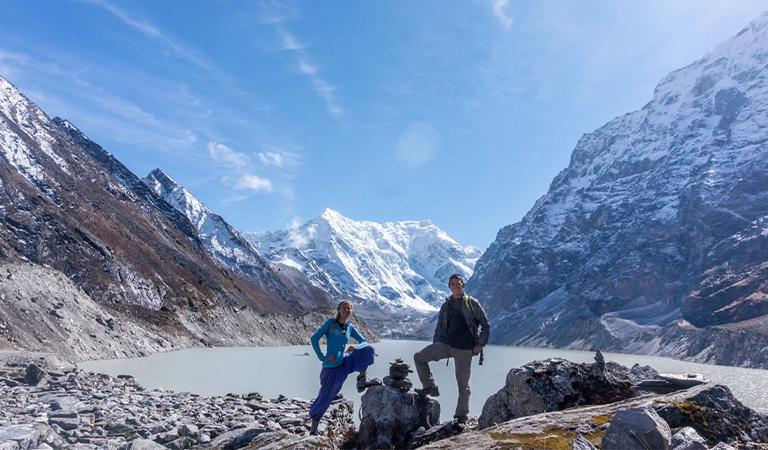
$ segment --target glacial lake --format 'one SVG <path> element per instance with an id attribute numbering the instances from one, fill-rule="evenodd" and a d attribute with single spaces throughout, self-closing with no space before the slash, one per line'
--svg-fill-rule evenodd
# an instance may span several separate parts
<path id="1" fill-rule="evenodd" d="M 320 364 L 309 346 L 204 348 L 155 354 L 142 358 L 80 362 L 79 367 L 88 371 L 113 375 L 131 374 L 143 387 L 194 393 L 209 396 L 237 393 L 259 392 L 266 398 L 276 398 L 280 393 L 290 398 L 314 399 L 319 387 Z M 664 373 L 700 373 L 715 383 L 727 385 L 741 402 L 757 410 L 768 412 L 768 371 L 692 363 L 659 357 L 605 353 L 605 359 L 630 367 L 634 364 L 649 365 Z M 472 389 L 470 415 L 479 416 L 485 400 L 503 386 L 508 370 L 534 360 L 558 357 L 577 362 L 594 362 L 594 352 L 503 346 L 486 346 L 484 364 L 479 367 L 477 358 L 473 359 L 470 385 Z M 427 341 L 385 340 L 374 345 L 378 356 L 373 366 L 369 370 L 369 375 L 381 379 L 388 374 L 389 362 L 400 356 L 413 367 L 413 354 L 425 346 Z M 444 360 L 430 364 L 441 391 L 441 420 L 448 420 L 453 414 L 457 398 L 457 391 L 452 360 L 447 364 Z M 351 374 L 342 390 L 345 398 L 355 401 L 356 421 L 361 399 L 355 388 L 355 374 Z M 410 377 L 416 387 L 420 386 L 415 371 Z"/>

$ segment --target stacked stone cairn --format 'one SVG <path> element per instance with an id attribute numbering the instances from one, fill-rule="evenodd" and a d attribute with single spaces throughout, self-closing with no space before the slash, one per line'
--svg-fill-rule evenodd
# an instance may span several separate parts
<path id="1" fill-rule="evenodd" d="M 358 434 L 357 447 L 363 449 L 371 449 L 410 448 L 411 440 L 417 430 L 426 430 L 439 423 L 440 406 L 436 399 L 420 396 L 410 391 L 412 383 L 407 376 L 411 371 L 409 365 L 399 358 L 390 364 L 389 376 L 384 377 L 383 386 L 375 386 L 368 388 L 361 398 L 361 421 Z"/>
<path id="2" fill-rule="evenodd" d="M 390 363 L 389 375 L 384 377 L 383 381 L 384 385 L 407 392 L 412 388 L 412 383 L 408 376 L 408 374 L 413 372 L 408 364 L 403 361 L 402 358 L 397 358 L 395 361 Z"/>

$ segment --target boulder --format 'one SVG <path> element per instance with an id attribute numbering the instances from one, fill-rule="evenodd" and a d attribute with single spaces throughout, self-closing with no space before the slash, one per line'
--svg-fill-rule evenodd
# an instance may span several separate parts
<path id="1" fill-rule="evenodd" d="M 180 436 L 183 436 L 196 438 L 199 433 L 199 429 L 196 425 L 184 423 L 179 428 L 179 432 Z"/>
<path id="2" fill-rule="evenodd" d="M 164 446 L 172 450 L 182 450 L 194 447 L 197 442 L 193 439 L 189 437 L 184 436 L 177 439 L 166 444 Z"/>
<path id="3" fill-rule="evenodd" d="M 542 396 L 535 392 L 518 372 L 510 371 L 507 376 L 505 386 L 486 400 L 479 419 L 479 427 L 484 428 L 516 418 L 540 413 L 546 411 Z"/>
<path id="4" fill-rule="evenodd" d="M 166 447 L 148 439 L 136 439 L 130 442 L 126 448 L 126 450 L 162 450 L 166 449 Z"/>
<path id="5" fill-rule="evenodd" d="M 467 432 L 474 431 L 478 429 L 477 419 L 470 417 L 466 422 L 462 423 L 455 421 L 446 422 L 438 426 L 428 429 L 421 427 L 415 431 L 411 440 L 407 447 L 412 449 L 421 447 L 430 443 L 438 441 Z"/>
<path id="6" fill-rule="evenodd" d="M 283 431 L 261 433 L 243 450 L 321 450 L 334 450 L 338 448 L 331 438 L 323 436 L 301 436 Z"/>
<path id="7" fill-rule="evenodd" d="M 227 450 L 239 449 L 247 446 L 259 435 L 266 432 L 267 430 L 263 428 L 251 427 L 247 427 L 223 433 L 212 440 L 209 444 L 212 448 Z"/>
<path id="8" fill-rule="evenodd" d="M 46 373 L 41 368 L 34 364 L 29 364 L 26 369 L 24 379 L 24 383 L 31 386 L 35 386 L 39 384 L 45 377 Z"/>
<path id="9" fill-rule="evenodd" d="M 768 442 L 768 417 L 745 406 L 735 398 L 728 387 L 721 385 L 700 385 L 681 392 L 689 392 L 694 393 L 683 400 L 672 404 L 660 405 L 655 407 L 660 416 L 673 428 L 677 429 L 689 426 L 693 427 L 709 443 L 740 441 L 744 441 L 743 436 L 750 436 L 752 440 L 759 442 Z"/>
<path id="10" fill-rule="evenodd" d="M 634 396 L 633 382 L 628 375 L 632 370 L 614 363 L 606 363 L 598 351 L 595 364 L 577 363 L 558 358 L 530 362 L 519 368 L 513 368 L 507 374 L 505 386 L 485 402 L 479 422 L 482 429 L 512 419 L 547 411 L 557 411 L 576 406 L 602 404 L 624 400 Z"/>
<path id="11" fill-rule="evenodd" d="M 614 416 L 624 409 L 652 407 L 675 430 L 691 425 L 709 443 L 728 442 L 740 448 L 761 448 L 754 443 L 768 443 L 768 416 L 747 408 L 735 399 L 725 386 L 705 384 L 664 395 L 645 395 L 614 403 L 549 412 L 517 418 L 485 429 L 465 433 L 426 445 L 422 449 L 465 448 L 475 450 L 507 448 L 570 449 L 580 434 L 598 448 Z"/>
<path id="12" fill-rule="evenodd" d="M 24 450 L 37 447 L 44 437 L 40 429 L 31 425 L 10 425 L 6 426 L 0 427 L 0 443 L 8 443 L 11 449 L 15 443 L 19 449 Z"/>
<path id="13" fill-rule="evenodd" d="M 416 430 L 420 427 L 427 429 L 439 424 L 440 406 L 436 400 L 382 385 L 368 388 L 361 400 L 362 416 L 358 436 L 358 447 L 365 448 L 401 448 L 407 445 Z"/>
<path id="14" fill-rule="evenodd" d="M 698 434 L 694 428 L 690 427 L 684 427 L 672 436 L 671 446 L 673 450 L 708 450 L 705 439 Z"/>
<path id="15" fill-rule="evenodd" d="M 710 449 L 711 450 L 736 450 L 734 447 L 728 444 L 721 442 L 719 442 L 719 443 Z"/>
<path id="16" fill-rule="evenodd" d="M 614 416 L 602 440 L 601 450 L 645 450 L 649 449 L 660 450 L 669 450 L 671 443 L 671 431 L 668 424 L 660 417 L 653 408 L 646 407 L 644 408 L 633 408 L 620 411 Z"/>
<path id="17" fill-rule="evenodd" d="M 572 444 L 571 450 L 596 450 L 596 447 L 588 440 L 579 434 L 574 440 Z"/>

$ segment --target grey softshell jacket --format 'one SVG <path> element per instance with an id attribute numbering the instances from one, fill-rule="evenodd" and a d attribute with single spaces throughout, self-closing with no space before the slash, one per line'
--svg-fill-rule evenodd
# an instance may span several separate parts
<path id="1" fill-rule="evenodd" d="M 490 326 L 485 311 L 477 300 L 471 296 L 465 295 L 461 310 L 466 323 L 475 340 L 475 345 L 485 346 L 488 342 L 490 331 Z M 447 305 L 451 298 L 449 295 L 445 300 L 440 309 L 437 324 L 434 335 L 433 342 L 442 342 L 447 330 Z M 482 329 L 478 333 L 478 326 Z"/>

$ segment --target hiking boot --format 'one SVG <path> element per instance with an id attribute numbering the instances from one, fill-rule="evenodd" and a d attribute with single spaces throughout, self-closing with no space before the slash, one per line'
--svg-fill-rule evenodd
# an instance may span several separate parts
<path id="1" fill-rule="evenodd" d="M 311 425 L 310 432 L 309 434 L 315 436 L 313 435 L 318 435 L 318 428 L 320 421 L 318 420 L 312 419 Z"/>
<path id="2" fill-rule="evenodd" d="M 375 378 L 367 381 L 367 377 L 363 375 L 357 377 L 357 391 L 360 393 L 364 392 L 368 388 L 374 386 L 380 385 L 383 383 L 379 379 Z"/>
<path id="3" fill-rule="evenodd" d="M 431 386 L 433 387 L 415 388 L 414 390 L 418 395 L 423 396 L 430 396 L 437 397 L 440 395 L 439 390 L 437 386 Z"/>
<path id="4" fill-rule="evenodd" d="M 456 424 L 464 424 L 468 421 L 468 417 L 466 416 L 454 416 L 454 418 L 453 419 Z"/>

